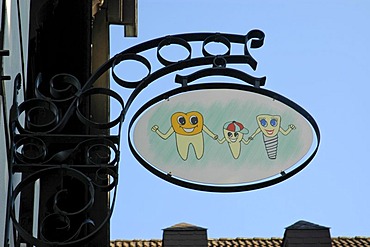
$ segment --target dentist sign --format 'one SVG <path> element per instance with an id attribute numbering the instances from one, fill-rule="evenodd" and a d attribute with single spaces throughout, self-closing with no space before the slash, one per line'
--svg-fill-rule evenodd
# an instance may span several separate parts
<path id="1" fill-rule="evenodd" d="M 206 83 L 206 84 L 190 86 L 173 90 L 157 97 L 148 102 L 136 113 L 130 124 L 130 133 L 129 137 L 131 150 L 137 159 L 149 170 L 158 176 L 178 185 L 199 190 L 224 192 L 256 189 L 277 183 L 293 175 L 305 167 L 316 153 L 319 140 L 318 126 L 308 112 L 293 102 L 274 92 L 259 88 L 229 83 Z"/>

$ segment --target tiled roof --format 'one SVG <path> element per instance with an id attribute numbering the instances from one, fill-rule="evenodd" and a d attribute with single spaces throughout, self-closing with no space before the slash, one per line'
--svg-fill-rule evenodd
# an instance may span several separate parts
<path id="1" fill-rule="evenodd" d="M 332 246 L 335 247 L 355 247 L 359 246 L 364 247 L 369 247 L 370 245 L 370 237 L 356 237 L 352 238 L 344 237 L 338 237 L 336 238 L 332 238 Z"/>
<path id="2" fill-rule="evenodd" d="M 162 247 L 162 240 L 116 240 L 110 242 L 110 247 Z"/>
<path id="3" fill-rule="evenodd" d="M 281 247 L 282 242 L 282 238 L 221 238 L 217 239 L 208 239 L 208 247 Z M 332 247 L 370 247 L 370 237 L 336 237 L 332 239 Z M 116 240 L 110 242 L 110 247 L 162 247 L 162 240 Z"/>
<path id="4" fill-rule="evenodd" d="M 209 239 L 208 242 L 208 246 L 211 247 L 219 247 L 223 246 L 228 247 L 236 246 L 251 247 L 276 247 L 280 247 L 282 242 L 282 238 L 237 238 L 233 239 L 229 238 L 220 238 L 218 239 Z"/>

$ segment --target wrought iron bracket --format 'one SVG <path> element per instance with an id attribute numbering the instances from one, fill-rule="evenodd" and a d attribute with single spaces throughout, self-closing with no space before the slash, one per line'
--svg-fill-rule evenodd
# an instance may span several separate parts
<path id="1" fill-rule="evenodd" d="M 258 63 L 251 55 L 249 48 L 260 48 L 264 42 L 264 33 L 259 30 L 253 30 L 244 35 L 221 33 L 195 33 L 172 35 L 155 39 L 136 45 L 117 54 L 105 63 L 83 84 L 71 74 L 58 74 L 47 80 L 40 75 L 36 78 L 34 97 L 18 103 L 16 97 L 20 83 L 20 76 L 15 77 L 14 102 L 10 112 L 11 148 L 11 172 L 25 174 L 25 178 L 14 188 L 10 188 L 9 199 L 10 211 L 9 215 L 18 234 L 32 246 L 74 246 L 88 243 L 110 219 L 116 198 L 119 165 L 121 129 L 127 113 L 133 102 L 143 89 L 167 75 L 174 74 L 174 87 L 186 88 L 191 84 L 195 84 L 198 79 L 211 76 L 224 76 L 240 80 L 243 85 L 247 84 L 258 88 L 265 85 L 266 77 L 255 77 L 238 68 L 233 68 L 233 65 L 246 65 L 255 71 Z M 46 208 L 40 216 L 39 236 L 35 237 L 23 227 L 16 217 L 15 202 L 24 189 L 33 185 L 39 180 L 47 182 L 49 178 L 59 181 L 47 200 L 43 200 L 39 208 Z M 97 123 L 84 113 L 82 106 L 98 94 L 116 100 L 120 106 L 118 117 L 108 122 Z M 130 60 L 140 63 L 149 71 L 144 77 L 136 81 L 126 81 L 119 76 L 119 63 Z M 94 200 L 96 193 L 113 193 L 108 215 L 101 219 L 90 218 L 89 212 L 95 209 L 96 201 Z M 96 88 L 93 83 L 107 71 L 111 71 L 114 82 L 121 87 L 131 92 L 125 102 L 118 93 L 109 88 Z M 111 130 L 118 127 L 118 132 L 114 134 L 88 135 L 69 132 L 71 119 L 75 119 L 88 128 L 99 130 Z M 185 59 L 174 62 L 162 55 L 161 49 L 172 44 L 183 47 L 188 53 Z M 75 191 L 83 191 L 88 199 L 85 205 L 76 205 L 74 210 L 65 210 L 63 206 Z M 227 51 L 222 54 L 213 54 L 207 50 L 207 45 L 213 42 L 225 46 Z M 193 44 L 202 42 L 200 56 L 194 56 Z M 157 61 L 152 61 L 144 55 L 148 51 L 154 51 Z M 176 73 L 191 68 L 196 71 L 184 76 Z M 233 47 L 243 45 L 242 54 L 235 54 Z M 66 180 L 75 182 L 76 188 L 65 187 Z M 153 72 L 154 63 L 161 65 Z"/>

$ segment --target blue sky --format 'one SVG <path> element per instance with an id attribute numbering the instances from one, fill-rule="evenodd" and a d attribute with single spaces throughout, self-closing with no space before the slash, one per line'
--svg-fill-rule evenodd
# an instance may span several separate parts
<path id="1" fill-rule="evenodd" d="M 301 105 L 314 117 L 320 128 L 322 138 L 318 154 L 307 168 L 291 178 L 277 185 L 254 191 L 226 194 L 195 191 L 173 185 L 154 176 L 137 162 L 130 153 L 127 143 L 127 121 L 123 128 L 118 196 L 111 222 L 111 239 L 158 239 L 162 237 L 162 229 L 181 222 L 185 222 L 207 228 L 209 237 L 283 237 L 284 228 L 300 220 L 305 220 L 331 228 L 331 236 L 370 236 L 370 201 L 368 197 L 370 165 L 369 97 L 370 83 L 368 78 L 370 49 L 369 40 L 370 2 L 365 0 L 348 1 L 342 0 L 310 0 L 300 1 L 282 0 L 258 1 L 184 0 L 180 1 L 160 0 L 139 0 L 139 38 L 123 38 L 123 27 L 111 26 L 111 55 L 142 42 L 171 34 L 195 32 L 218 32 L 244 34 L 253 29 L 261 29 L 266 35 L 264 46 L 251 52 L 259 63 L 256 71 L 246 71 L 255 76 L 267 76 L 265 88 L 279 93 Z M 130 109 L 127 120 L 150 95 L 144 91 Z M 131 68 L 127 73 L 123 67 L 116 68 L 129 79 L 137 76 Z M 154 87 L 152 92 L 158 93 L 168 90 L 171 84 Z M 114 88 L 126 99 L 131 90 Z M 141 68 L 137 68 L 137 73 L 143 73 Z"/>

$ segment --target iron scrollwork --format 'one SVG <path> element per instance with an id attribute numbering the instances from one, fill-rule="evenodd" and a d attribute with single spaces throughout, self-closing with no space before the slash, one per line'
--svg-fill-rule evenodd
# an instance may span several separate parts
<path id="1" fill-rule="evenodd" d="M 257 48 L 262 46 L 264 41 L 264 32 L 257 30 L 252 30 L 246 35 L 218 33 L 195 33 L 167 36 L 151 40 L 129 48 L 115 55 L 104 64 L 83 84 L 71 74 L 58 74 L 47 81 L 43 80 L 41 73 L 37 78 L 34 91 L 34 97 L 18 104 L 16 98 L 17 87 L 15 87 L 14 105 L 11 110 L 11 120 L 10 124 L 12 141 L 11 160 L 11 172 L 25 174 L 24 178 L 11 192 L 9 203 L 9 214 L 14 226 L 20 237 L 34 246 L 79 246 L 92 240 L 104 224 L 108 223 L 115 203 L 118 179 L 121 130 L 126 115 L 132 103 L 144 88 L 166 75 L 189 68 L 198 69 L 193 73 L 186 76 L 176 74 L 174 78 L 175 86 L 185 87 L 199 78 L 218 75 L 236 78 L 255 87 L 259 87 L 265 84 L 266 77 L 257 78 L 231 66 L 235 64 L 247 64 L 255 71 L 257 63 L 250 53 L 248 47 Z M 40 208 L 46 208 L 39 217 L 39 227 L 37 236 L 23 228 L 16 216 L 16 200 L 25 188 L 34 186 L 37 180 L 45 187 L 50 179 L 57 182 L 46 200 L 41 201 L 46 205 L 39 205 Z M 108 122 L 99 123 L 91 120 L 82 107 L 89 102 L 96 93 L 118 101 L 121 108 L 118 117 Z M 133 82 L 122 79 L 116 71 L 119 64 L 128 60 L 137 61 L 147 68 L 148 72 L 142 79 Z M 114 81 L 120 87 L 133 90 L 125 103 L 118 93 L 109 88 L 97 88 L 93 85 L 105 72 L 110 70 Z M 90 217 L 88 212 L 95 209 L 97 193 L 113 193 L 110 202 L 110 208 L 107 215 L 99 220 Z M 183 47 L 189 53 L 184 60 L 172 61 L 161 54 L 161 49 L 174 44 Z M 88 129 L 105 130 L 101 134 L 75 133 L 71 131 L 71 119 L 77 120 Z M 207 50 L 207 44 L 214 42 L 225 46 L 227 51 L 222 54 L 213 54 Z M 70 199 L 83 190 L 86 198 L 85 204 L 79 204 L 67 209 L 66 205 L 75 203 Z M 155 49 L 156 58 L 161 66 L 153 72 L 153 63 L 144 56 L 145 52 Z M 201 56 L 193 57 L 193 43 L 202 42 Z M 243 54 L 233 54 L 233 45 L 244 45 Z M 118 128 L 118 134 L 107 134 L 112 128 Z M 65 181 L 73 181 L 74 188 L 66 185 Z M 15 85 L 20 83 L 19 75 L 15 80 Z"/>
<path id="2" fill-rule="evenodd" d="M 116 188 L 118 181 L 118 172 L 120 137 L 120 131 L 115 135 L 110 135 L 81 133 L 77 134 L 72 132 L 69 123 L 71 118 L 77 118 L 87 129 L 91 128 L 105 131 L 120 125 L 123 121 L 121 116 L 113 121 L 98 123 L 89 119 L 81 108 L 93 93 L 115 98 L 123 107 L 124 103 L 117 93 L 107 88 L 92 88 L 91 84 L 82 86 L 75 76 L 67 74 L 57 74 L 48 83 L 48 90 L 41 90 L 41 86 L 45 86 L 40 74 L 37 79 L 35 91 L 35 98 L 28 99 L 18 105 L 15 101 L 11 111 L 12 146 L 11 169 L 13 173 L 21 173 L 23 177 L 22 181 L 13 189 L 9 206 L 10 210 L 9 214 L 15 228 L 22 240 L 35 246 L 78 246 L 90 242 L 109 220 L 111 216 L 116 195 Z M 37 236 L 26 230 L 18 220 L 16 213 L 16 201 L 26 189 L 34 187 L 37 181 L 43 186 L 51 185 L 55 187 L 49 189 L 50 193 L 42 200 L 46 205 L 39 205 L 43 213 L 39 215 L 39 227 Z M 108 212 L 102 219 L 91 218 L 91 211 L 96 209 L 97 202 L 96 198 L 99 193 L 105 194 L 112 192 L 111 201 Z M 20 84 L 20 76 L 16 76 L 15 85 Z M 82 202 L 75 202 L 74 198 L 84 197 Z"/>

